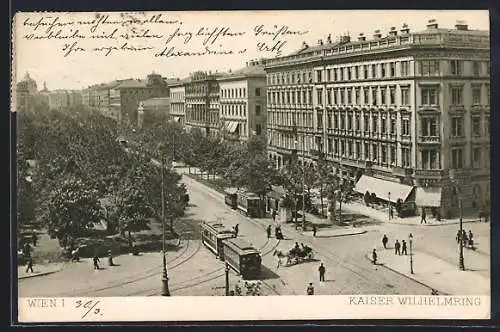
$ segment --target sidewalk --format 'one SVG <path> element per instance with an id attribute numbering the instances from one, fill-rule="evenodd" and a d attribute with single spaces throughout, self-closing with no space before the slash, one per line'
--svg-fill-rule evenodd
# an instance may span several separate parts
<path id="1" fill-rule="evenodd" d="M 410 255 L 395 255 L 393 249 L 378 249 L 378 264 L 382 265 L 398 273 L 406 276 L 439 291 L 441 293 L 452 295 L 490 295 L 490 283 L 489 279 L 478 273 L 470 270 L 462 271 L 458 269 L 457 265 L 452 264 L 435 257 L 419 251 L 413 252 L 413 265 L 414 275 L 410 271 Z M 371 252 L 366 256 L 371 262 Z"/>
<path id="2" fill-rule="evenodd" d="M 361 214 L 374 218 L 381 222 L 397 224 L 404 225 L 438 226 L 455 224 L 459 224 L 459 219 L 441 219 L 441 221 L 428 217 L 426 223 L 421 224 L 421 217 L 417 216 L 402 218 L 395 216 L 389 221 L 387 208 L 382 209 L 380 210 L 370 207 L 358 202 L 352 202 L 350 203 L 343 203 L 341 208 L 351 212 Z M 480 221 L 476 218 L 463 218 L 463 223 L 477 222 Z"/>
<path id="3" fill-rule="evenodd" d="M 41 264 L 41 265 L 34 264 L 33 269 L 34 272 L 26 272 L 26 266 L 18 266 L 18 279 L 23 279 L 35 277 L 42 276 L 58 272 L 62 270 L 65 266 L 67 264 L 63 263 L 49 263 L 45 264 Z"/>
<path id="4" fill-rule="evenodd" d="M 319 218 L 309 213 L 306 213 L 306 221 L 309 223 L 313 223 L 317 225 L 326 225 L 318 228 L 316 237 L 320 238 L 324 238 L 344 236 L 362 234 L 366 232 L 363 228 L 355 227 L 345 227 L 332 224 L 325 218 Z M 197 182 L 199 185 L 204 186 L 211 196 L 224 201 L 224 195 L 203 183 L 197 181 L 197 179 L 187 174 L 183 174 L 185 179 L 189 181 Z M 260 224 L 264 227 L 268 225 L 274 225 L 277 223 L 269 217 L 263 218 L 251 218 L 247 217 L 247 219 Z M 288 223 L 282 223 L 282 225 L 286 225 L 287 229 L 295 231 L 295 225 L 292 221 Z M 308 224 L 308 230 L 301 233 L 308 236 L 313 236 L 311 226 Z M 301 225 L 301 218 L 298 219 L 299 225 Z"/>

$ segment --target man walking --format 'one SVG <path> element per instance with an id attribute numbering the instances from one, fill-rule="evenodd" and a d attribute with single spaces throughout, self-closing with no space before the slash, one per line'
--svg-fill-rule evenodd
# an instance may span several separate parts
<path id="1" fill-rule="evenodd" d="M 312 283 L 309 283 L 309 287 L 308 285 L 306 292 L 307 292 L 307 295 L 314 295 L 314 288 Z"/>
<path id="2" fill-rule="evenodd" d="M 272 217 L 274 223 L 276 220 L 277 213 L 275 209 L 273 209 L 272 212 Z"/>
<path id="3" fill-rule="evenodd" d="M 268 225 L 266 229 L 267 237 L 267 238 L 271 238 L 271 225 Z"/>
<path id="4" fill-rule="evenodd" d="M 400 250 L 401 245 L 397 239 L 394 245 L 395 251 L 395 255 L 401 255 Z"/>
<path id="5" fill-rule="evenodd" d="M 99 263 L 100 261 L 98 256 L 97 253 L 96 253 L 93 258 L 93 260 L 94 270 L 98 270 L 100 269 L 99 267 Z"/>
<path id="6" fill-rule="evenodd" d="M 387 238 L 386 234 L 384 234 L 382 240 L 383 245 L 384 249 L 387 249 L 388 238 Z"/>
<path id="7" fill-rule="evenodd" d="M 325 275 L 326 269 L 323 263 L 321 263 L 318 269 L 319 271 L 319 279 L 320 283 L 322 280 L 324 283 L 325 279 Z"/>
<path id="8" fill-rule="evenodd" d="M 234 232 L 236 237 L 238 236 L 239 228 L 239 224 L 236 224 L 234 227 Z"/>
<path id="9" fill-rule="evenodd" d="M 27 261 L 27 267 L 25 272 L 27 273 L 29 270 L 32 274 L 34 272 L 33 269 L 33 260 L 31 256 L 28 256 Z"/>
<path id="10" fill-rule="evenodd" d="M 389 218 L 391 221 L 394 217 L 394 213 L 393 208 L 391 205 L 389 208 Z"/>
<path id="11" fill-rule="evenodd" d="M 424 223 L 426 223 L 426 213 L 425 208 L 426 207 L 422 208 L 421 220 L 421 224 Z"/>
<path id="12" fill-rule="evenodd" d="M 316 237 L 317 230 L 316 225 L 313 224 L 312 228 L 313 236 L 314 237 Z"/>
<path id="13" fill-rule="evenodd" d="M 405 240 L 402 240 L 402 248 L 401 252 L 402 250 L 401 254 L 403 255 L 407 255 L 407 244 Z"/>
<path id="14" fill-rule="evenodd" d="M 375 266 L 377 263 L 377 256 L 376 249 L 373 249 L 372 254 L 372 262 Z"/>

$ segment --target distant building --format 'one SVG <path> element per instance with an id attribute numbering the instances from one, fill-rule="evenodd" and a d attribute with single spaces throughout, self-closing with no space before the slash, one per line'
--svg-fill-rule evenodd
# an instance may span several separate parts
<path id="1" fill-rule="evenodd" d="M 48 104 L 50 109 L 63 110 L 82 105 L 82 96 L 81 91 L 75 90 L 52 90 L 54 91 L 49 91 L 45 93 L 48 99 Z"/>
<path id="2" fill-rule="evenodd" d="M 146 80 L 132 79 L 124 80 L 113 86 L 108 86 L 109 110 L 114 114 L 119 114 L 120 121 L 125 121 L 134 125 L 138 125 L 138 108 L 140 102 L 150 98 L 161 97 L 168 97 L 168 83 L 158 74 L 152 74 L 148 75 Z"/>
<path id="3" fill-rule="evenodd" d="M 91 86 L 87 88 L 82 90 L 82 105 L 88 108 L 92 109 L 97 108 L 97 86 Z"/>
<path id="4" fill-rule="evenodd" d="M 193 128 L 197 128 L 207 135 L 213 134 L 219 131 L 220 127 L 219 116 L 219 85 L 217 80 L 222 75 L 215 73 L 215 74 L 199 71 L 192 74 L 185 86 L 185 106 L 186 114 L 185 119 L 186 129 L 189 130 Z"/>
<path id="5" fill-rule="evenodd" d="M 37 84 L 35 80 L 30 77 L 29 73 L 26 73 L 22 81 L 21 81 L 16 84 L 15 95 L 16 100 L 15 106 L 17 111 L 27 110 L 33 107 L 33 103 L 32 98 L 38 94 Z"/>
<path id="6" fill-rule="evenodd" d="M 250 135 L 266 136 L 266 75 L 264 70 L 262 61 L 251 61 L 242 69 L 232 72 L 228 72 L 218 79 L 220 91 L 220 127 L 224 138 L 229 140 L 246 141 Z"/>
<path id="7" fill-rule="evenodd" d="M 188 81 L 188 79 L 179 80 L 169 83 L 170 105 L 170 120 L 179 123 L 184 127 L 186 123 L 185 114 L 185 85 Z"/>
<path id="8" fill-rule="evenodd" d="M 157 97 L 155 98 L 151 98 L 140 102 L 138 109 L 138 127 L 145 127 L 152 124 L 159 122 L 167 122 L 169 118 L 170 106 L 170 98 L 166 97 Z"/>

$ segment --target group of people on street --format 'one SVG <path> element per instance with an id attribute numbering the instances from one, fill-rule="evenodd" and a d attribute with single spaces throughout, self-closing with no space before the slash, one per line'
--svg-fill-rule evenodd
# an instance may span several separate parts
<path id="1" fill-rule="evenodd" d="M 469 248 L 474 248 L 474 245 L 473 234 L 471 230 L 468 231 L 468 235 L 467 232 L 464 230 L 460 231 L 459 229 L 457 232 L 456 238 L 457 244 L 460 244 L 460 242 L 462 246 Z"/>
<path id="2" fill-rule="evenodd" d="M 281 225 L 277 224 L 275 227 L 275 238 L 279 240 L 283 240 L 284 238 L 281 229 Z M 267 238 L 271 238 L 272 228 L 271 224 L 266 227 L 266 230 Z"/>
<path id="3" fill-rule="evenodd" d="M 407 244 L 406 240 L 402 240 L 400 244 L 399 240 L 396 240 L 394 244 L 394 249 L 395 255 L 407 255 Z M 387 246 L 388 242 L 388 238 L 386 234 L 384 234 L 382 238 L 382 242 L 384 249 L 388 249 Z"/>

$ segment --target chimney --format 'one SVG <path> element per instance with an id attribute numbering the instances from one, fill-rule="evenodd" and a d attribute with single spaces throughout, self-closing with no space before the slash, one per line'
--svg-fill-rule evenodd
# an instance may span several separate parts
<path id="1" fill-rule="evenodd" d="M 408 34 L 410 30 L 407 24 L 405 23 L 404 23 L 400 31 L 402 35 L 403 34 Z"/>
<path id="2" fill-rule="evenodd" d="M 358 41 L 365 41 L 366 39 L 366 38 L 363 33 L 360 33 L 358 37 Z"/>
<path id="3" fill-rule="evenodd" d="M 382 37 L 382 33 L 381 35 L 380 30 L 375 30 L 374 35 L 374 39 L 379 39 Z"/>
<path id="4" fill-rule="evenodd" d="M 323 45 L 323 43 L 322 39 L 319 39 L 318 41 L 318 45 Z"/>
<path id="5" fill-rule="evenodd" d="M 390 36 L 397 36 L 397 32 L 396 27 L 391 27 L 389 33 Z"/>
<path id="6" fill-rule="evenodd" d="M 466 31 L 468 30 L 468 26 L 466 22 L 462 20 L 458 20 L 460 21 L 457 21 L 455 26 L 456 30 Z"/>
<path id="7" fill-rule="evenodd" d="M 435 19 L 431 19 L 428 21 L 427 28 L 428 29 L 437 29 L 438 27 L 437 21 Z"/>
<path id="8" fill-rule="evenodd" d="M 331 34 L 329 34 L 327 38 L 327 41 L 330 45 L 332 43 Z"/>
<path id="9" fill-rule="evenodd" d="M 304 49 L 307 49 L 309 47 L 308 44 L 304 41 L 302 45 Z"/>
<path id="10" fill-rule="evenodd" d="M 341 37 L 341 42 L 344 43 L 349 43 L 350 41 L 350 37 L 349 35 L 345 35 Z"/>

